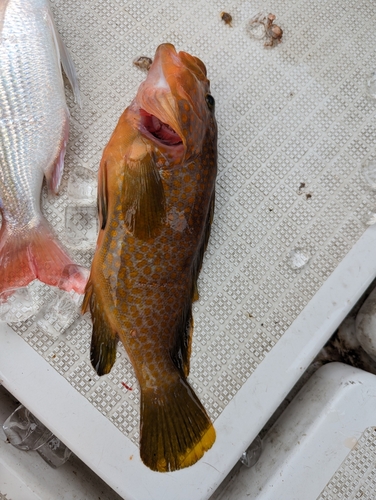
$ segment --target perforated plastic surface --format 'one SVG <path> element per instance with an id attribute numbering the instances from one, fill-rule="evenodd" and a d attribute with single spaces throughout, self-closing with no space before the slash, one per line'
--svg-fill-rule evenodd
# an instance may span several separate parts
<path id="1" fill-rule="evenodd" d="M 89 265 L 93 254 L 96 230 L 94 181 L 102 151 L 123 109 L 129 104 L 145 74 L 131 63 L 140 54 L 152 57 L 159 42 L 168 42 L 201 58 L 206 63 L 215 101 L 219 130 L 219 168 L 216 210 L 211 237 L 199 283 L 200 301 L 194 305 L 195 326 L 190 380 L 211 417 L 215 420 L 365 230 L 369 211 L 376 206 L 376 196 L 360 173 L 362 160 L 376 157 L 376 102 L 366 95 L 366 83 L 376 59 L 375 4 L 364 0 L 332 1 L 277 0 L 264 2 L 190 0 L 145 1 L 98 0 L 79 2 L 75 0 L 58 0 L 51 3 L 58 28 L 75 61 L 83 99 L 82 110 L 75 104 L 69 87 L 66 92 L 71 114 L 71 128 L 61 193 L 56 199 L 43 198 L 44 212 L 79 264 Z M 41 308 L 37 316 L 12 325 L 13 329 L 133 442 L 138 444 L 139 392 L 133 370 L 121 345 L 115 366 L 110 374 L 99 379 L 90 365 L 89 348 L 91 329 L 89 319 L 71 311 L 61 315 L 50 304 L 59 299 L 57 292 L 35 282 L 30 288 Z M 265 48 L 262 41 L 249 38 L 246 24 L 258 11 L 273 12 L 284 32 L 282 43 L 271 49 Z M 306 264 L 298 269 L 291 259 L 296 254 L 305 256 Z M 219 18 L 223 9 L 233 16 L 232 28 Z"/>
<path id="2" fill-rule="evenodd" d="M 344 499 L 349 500 L 366 499 L 370 499 L 374 498 L 376 485 L 376 428 L 372 427 L 365 430 L 355 446 L 341 466 L 329 482 L 317 500 L 337 500 Z"/>

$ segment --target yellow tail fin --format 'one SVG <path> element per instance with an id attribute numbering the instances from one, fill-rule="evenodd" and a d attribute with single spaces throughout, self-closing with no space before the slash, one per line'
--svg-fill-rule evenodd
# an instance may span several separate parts
<path id="1" fill-rule="evenodd" d="M 175 385 L 163 393 L 152 390 L 141 390 L 141 423 L 140 456 L 145 465 L 154 471 L 165 472 L 181 469 L 192 465 L 198 461 L 208 449 L 212 447 L 216 436 L 214 428 L 203 406 L 186 380 L 180 379 Z"/>

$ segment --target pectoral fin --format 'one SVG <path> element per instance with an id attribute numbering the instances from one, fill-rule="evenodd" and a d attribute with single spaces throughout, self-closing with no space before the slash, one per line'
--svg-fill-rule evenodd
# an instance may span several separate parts
<path id="1" fill-rule="evenodd" d="M 124 180 L 123 204 L 125 223 L 128 230 L 137 238 L 144 240 L 154 236 L 165 221 L 166 214 L 165 207 L 165 196 L 164 189 L 161 177 L 153 159 L 151 155 L 147 154 L 143 159 L 126 166 Z"/>
<path id="2" fill-rule="evenodd" d="M 52 13 L 48 7 L 46 19 L 52 35 L 55 45 L 56 53 L 56 57 L 58 61 L 62 64 L 64 71 L 69 81 L 73 91 L 75 98 L 75 100 L 81 108 L 81 98 L 79 88 L 78 79 L 74 65 L 73 61 L 64 43 L 59 34 L 53 19 Z"/>

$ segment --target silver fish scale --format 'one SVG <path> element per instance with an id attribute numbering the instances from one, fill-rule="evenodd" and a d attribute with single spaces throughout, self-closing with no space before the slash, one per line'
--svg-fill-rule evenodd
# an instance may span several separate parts
<path id="1" fill-rule="evenodd" d="M 8 226 L 22 227 L 40 218 L 39 199 L 44 174 L 51 168 L 58 156 L 66 135 L 69 115 L 66 104 L 60 66 L 51 25 L 49 21 L 49 8 L 46 0 L 9 0 L 2 25 L 0 46 L 0 202 L 3 209 L 3 216 Z"/>

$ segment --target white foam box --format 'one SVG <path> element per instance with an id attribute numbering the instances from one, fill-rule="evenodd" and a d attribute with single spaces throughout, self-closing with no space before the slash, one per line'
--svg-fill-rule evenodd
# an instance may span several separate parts
<path id="1" fill-rule="evenodd" d="M 339 363 L 331 363 L 319 369 L 304 386 L 264 438 L 262 457 L 252 469 L 241 468 L 240 472 L 217 498 L 223 500 L 243 500 L 247 498 L 254 500 L 354 500 L 360 498 L 370 500 L 376 497 L 376 376 L 358 369 Z"/>

